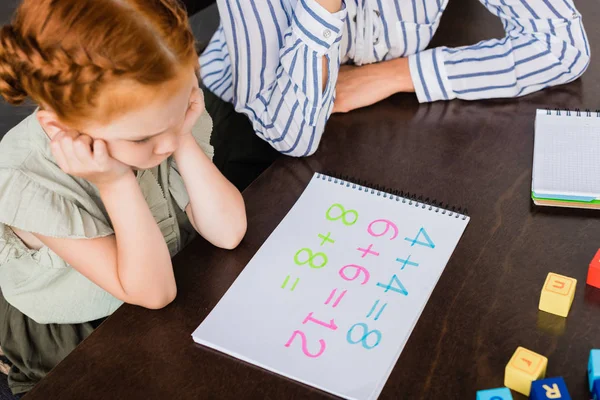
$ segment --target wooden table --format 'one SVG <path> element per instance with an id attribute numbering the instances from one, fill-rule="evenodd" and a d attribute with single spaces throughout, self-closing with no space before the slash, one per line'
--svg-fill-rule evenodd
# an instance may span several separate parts
<path id="1" fill-rule="evenodd" d="M 375 106 L 331 119 L 317 155 L 306 159 L 282 158 L 245 191 L 249 223 L 248 235 L 239 248 L 232 252 L 216 249 L 199 239 L 174 259 L 179 293 L 175 303 L 160 311 L 151 311 L 124 305 L 31 392 L 27 399 L 322 399 L 330 396 L 195 344 L 190 335 L 213 308 L 263 242 L 290 209 L 315 171 L 330 171 L 353 176 L 377 184 L 406 190 L 467 207 L 472 220 L 432 295 L 382 393 L 381 399 L 474 399 L 476 390 L 502 386 L 505 366 L 517 346 L 524 346 L 549 357 L 547 376 L 564 376 L 574 400 L 587 398 L 586 367 L 589 349 L 600 346 L 600 291 L 585 286 L 587 266 L 600 245 L 599 212 L 533 207 L 530 194 L 535 109 L 547 107 L 600 108 L 600 64 L 595 57 L 582 80 L 516 100 L 469 102 L 457 101 L 418 105 L 413 95 L 399 95 Z M 500 24 L 475 0 L 452 0 L 435 42 L 458 46 L 503 33 Z M 549 270 L 571 276 L 579 281 L 572 310 L 567 320 L 537 311 L 541 285 Z M 578 1 L 591 42 L 592 54 L 600 54 L 600 5 L 594 1 Z"/>

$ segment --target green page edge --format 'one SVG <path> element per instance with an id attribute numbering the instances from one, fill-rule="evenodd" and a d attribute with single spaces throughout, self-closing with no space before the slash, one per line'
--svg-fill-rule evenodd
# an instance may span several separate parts
<path id="1" fill-rule="evenodd" d="M 533 200 L 538 200 L 555 201 L 571 203 L 580 204 L 600 204 L 600 199 L 589 201 L 591 202 L 584 202 L 573 200 L 567 200 L 559 199 L 561 200 L 549 198 L 537 197 L 535 196 L 533 191 L 532 190 L 531 195 L 531 196 Z"/>

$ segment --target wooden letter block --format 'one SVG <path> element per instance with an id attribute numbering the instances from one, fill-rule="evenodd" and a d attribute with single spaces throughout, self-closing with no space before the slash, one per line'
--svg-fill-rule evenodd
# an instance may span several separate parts
<path id="1" fill-rule="evenodd" d="M 512 393 L 511 395 L 510 389 L 506 388 L 498 388 L 479 391 L 477 392 L 477 396 L 476 400 L 513 400 Z"/>
<path id="2" fill-rule="evenodd" d="M 592 392 L 592 399 L 595 400 L 600 400 L 600 380 L 596 380 L 593 385 Z"/>
<path id="3" fill-rule="evenodd" d="M 547 358 L 522 347 L 518 347 L 514 354 L 507 365 L 505 371 L 505 378 L 504 383 L 506 387 L 528 396 L 530 393 L 532 381 L 544 378 L 547 365 Z"/>
<path id="4" fill-rule="evenodd" d="M 573 301 L 577 281 L 575 279 L 553 273 L 549 273 L 544 284 L 540 297 L 539 308 L 540 310 L 564 317 L 567 316 Z"/>
<path id="5" fill-rule="evenodd" d="M 600 349 L 594 349 L 590 351 L 590 355 L 588 365 L 588 374 L 589 390 L 592 391 L 594 386 L 594 382 L 600 379 Z"/>
<path id="6" fill-rule="evenodd" d="M 530 400 L 547 400 L 551 399 L 562 400 L 572 400 L 568 392 L 564 379 L 561 377 L 555 377 L 532 382 Z"/>
<path id="7" fill-rule="evenodd" d="M 589 266 L 587 278 L 586 282 L 587 284 L 595 287 L 600 288 L 600 251 L 599 249 Z"/>

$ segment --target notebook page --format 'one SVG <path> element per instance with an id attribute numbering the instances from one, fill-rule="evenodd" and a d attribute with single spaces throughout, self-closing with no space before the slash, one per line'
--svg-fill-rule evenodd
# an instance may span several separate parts
<path id="1" fill-rule="evenodd" d="M 600 119 L 595 112 L 591 113 L 582 112 L 580 117 L 573 111 L 568 117 L 566 111 L 561 111 L 559 116 L 555 110 L 549 116 L 546 110 L 538 110 L 536 116 L 532 191 L 537 195 L 555 195 L 578 196 L 593 198 L 600 198 Z"/>
<path id="2" fill-rule="evenodd" d="M 270 236 L 217 305 L 193 334 L 194 341 L 271 371 L 348 399 L 377 399 L 427 301 L 469 221 L 465 216 L 425 206 L 369 191 L 316 174 L 293 208 Z"/>

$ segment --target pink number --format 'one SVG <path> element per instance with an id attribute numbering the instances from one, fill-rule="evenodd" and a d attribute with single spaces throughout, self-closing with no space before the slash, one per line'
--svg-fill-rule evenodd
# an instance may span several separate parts
<path id="1" fill-rule="evenodd" d="M 390 221 L 385 219 L 379 219 L 374 221 L 369 224 L 368 229 L 369 234 L 370 234 L 375 237 L 379 237 L 384 235 L 388 233 L 390 227 L 393 229 L 394 233 L 392 237 L 389 239 L 391 240 L 395 239 L 398 235 L 399 231 L 396 225 Z M 384 232 L 378 233 L 374 232 L 373 227 L 374 225 L 380 223 L 378 224 L 384 223 L 385 225 L 385 230 L 382 231 Z"/>
<path id="2" fill-rule="evenodd" d="M 329 325 L 325 322 L 316 319 L 312 317 L 313 313 L 311 311 L 302 323 L 305 324 L 309 321 L 333 330 L 337 330 L 338 326 L 335 324 L 334 319 L 331 319 Z"/>
<path id="3" fill-rule="evenodd" d="M 362 285 L 366 284 L 369 280 L 370 279 L 370 275 L 369 271 L 365 268 L 361 266 L 352 264 L 342 267 L 339 271 L 339 275 L 344 279 L 348 281 L 353 281 L 359 277 L 362 272 L 365 276 L 363 282 L 360 284 Z M 353 277 L 348 277 L 346 274 L 345 270 L 349 268 L 353 268 L 355 269 L 355 273 Z"/>
<path id="4" fill-rule="evenodd" d="M 322 339 L 319 340 L 320 345 L 320 349 L 318 353 L 313 354 L 308 351 L 306 334 L 299 330 L 295 330 L 292 335 L 288 341 L 285 345 L 285 347 L 289 347 L 297 335 L 300 335 L 302 343 L 302 350 L 304 354 L 308 357 L 313 358 L 317 358 L 322 355 L 326 348 L 326 342 Z"/>

